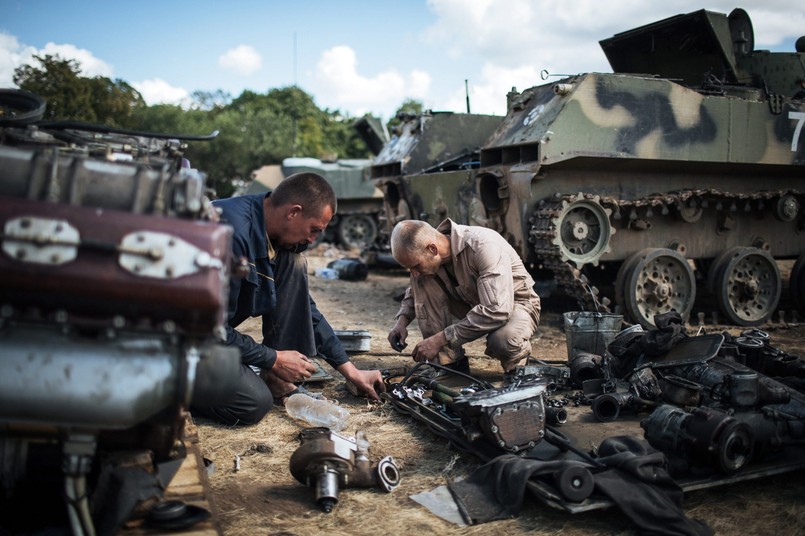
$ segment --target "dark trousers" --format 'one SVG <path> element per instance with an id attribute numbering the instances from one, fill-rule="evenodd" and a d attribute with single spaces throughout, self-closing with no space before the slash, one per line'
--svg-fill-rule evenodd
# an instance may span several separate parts
<path id="1" fill-rule="evenodd" d="M 277 252 L 275 267 L 275 284 L 277 295 L 277 309 L 272 314 L 263 316 L 263 344 L 277 350 L 295 350 L 307 356 L 315 356 L 317 352 L 312 322 L 307 274 L 307 259 L 302 255 L 282 250 Z M 243 424 L 249 425 L 259 423 L 273 406 L 273 395 L 266 384 L 250 366 L 242 364 L 240 378 L 232 402 L 224 406 L 192 408 L 192 413 L 213 419 L 228 425 Z"/>

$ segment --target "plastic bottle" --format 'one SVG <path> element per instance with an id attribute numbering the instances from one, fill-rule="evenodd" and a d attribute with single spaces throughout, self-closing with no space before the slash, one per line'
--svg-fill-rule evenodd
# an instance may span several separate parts
<path id="1" fill-rule="evenodd" d="M 322 427 L 327 427 L 334 431 L 339 431 L 346 427 L 349 416 L 349 411 L 325 400 L 319 400 L 301 393 L 297 393 L 290 396 L 285 403 L 285 407 L 287 414 L 296 419 L 303 420 L 313 426 Z"/>
<path id="2" fill-rule="evenodd" d="M 315 276 L 324 279 L 338 279 L 338 273 L 336 269 L 330 268 L 320 268 L 315 270 Z"/>

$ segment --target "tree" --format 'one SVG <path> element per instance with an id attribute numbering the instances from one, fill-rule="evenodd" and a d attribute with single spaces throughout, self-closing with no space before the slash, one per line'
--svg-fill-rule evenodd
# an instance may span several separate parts
<path id="1" fill-rule="evenodd" d="M 121 80 L 114 80 L 104 77 L 89 78 L 80 76 L 80 64 L 77 60 L 61 58 L 57 55 L 34 56 L 40 65 L 24 65 L 15 69 L 14 81 L 20 88 L 39 95 L 46 101 L 45 120 L 71 120 L 102 124 L 110 126 L 128 127 L 132 125 L 134 116 L 146 105 L 143 98 L 132 86 Z"/>
<path id="2" fill-rule="evenodd" d="M 398 108 L 393 117 L 388 121 L 387 126 L 390 132 L 392 132 L 394 128 L 402 123 L 398 116 L 401 114 L 413 114 L 417 115 L 422 113 L 425 105 L 420 101 L 408 98 L 404 100 L 402 104 Z"/>

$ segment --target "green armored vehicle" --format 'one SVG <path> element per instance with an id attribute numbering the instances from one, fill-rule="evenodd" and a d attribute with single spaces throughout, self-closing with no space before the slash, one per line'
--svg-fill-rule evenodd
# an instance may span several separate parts
<path id="1" fill-rule="evenodd" d="M 325 160 L 309 157 L 290 157 L 283 159 L 282 164 L 265 166 L 253 173 L 253 179 L 245 193 L 260 193 L 274 188 L 281 180 L 295 173 L 312 172 L 323 176 L 332 186 L 338 201 L 337 213 L 324 232 L 320 234 L 317 243 L 324 241 L 355 249 L 384 249 L 386 235 L 378 231 L 385 221 L 383 194 L 369 178 L 369 167 L 372 159 L 343 159 Z M 366 116 L 357 120 L 353 126 L 375 156 L 379 154 L 388 140 L 388 133 L 377 118 Z"/>
<path id="2" fill-rule="evenodd" d="M 720 323 L 748 326 L 765 323 L 777 308 L 784 286 L 777 260 L 796 260 L 788 283 L 794 305 L 805 306 L 805 133 L 805 37 L 797 40 L 797 53 L 776 53 L 754 49 L 752 24 L 746 12 L 738 8 L 728 15 L 702 10 L 670 18 L 616 35 L 600 43 L 615 73 L 582 74 L 507 95 L 508 113 L 500 126 L 484 143 L 474 181 L 461 196 L 451 191 L 436 203 L 447 208 L 443 215 L 426 215 L 433 223 L 445 215 L 460 221 L 495 228 L 512 244 L 535 272 L 550 271 L 558 287 L 579 301 L 584 309 L 621 312 L 628 318 L 650 328 L 656 314 L 675 311 L 688 318 L 698 297 L 716 301 Z M 434 186 L 422 179 L 410 195 L 436 195 Z"/>

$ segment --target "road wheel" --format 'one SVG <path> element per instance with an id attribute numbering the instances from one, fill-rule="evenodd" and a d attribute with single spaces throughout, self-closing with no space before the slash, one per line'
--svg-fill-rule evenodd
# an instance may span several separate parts
<path id="1" fill-rule="evenodd" d="M 625 311 L 632 320 L 649 329 L 655 327 L 654 320 L 655 315 L 675 311 L 680 314 L 683 320 L 687 320 L 694 303 L 696 294 L 696 286 L 693 271 L 685 258 L 677 251 L 665 248 L 649 248 L 637 253 L 625 262 L 616 282 L 616 286 L 620 286 Z"/>
<path id="2" fill-rule="evenodd" d="M 781 277 L 775 260 L 768 252 L 754 247 L 735 247 L 722 254 L 713 265 L 711 279 L 717 302 L 721 311 L 732 324 L 743 326 L 752 326 L 762 324 L 770 318 L 779 303 L 781 291 Z"/>
<path id="3" fill-rule="evenodd" d="M 377 227 L 374 221 L 370 216 L 364 215 L 347 215 L 341 217 L 337 232 L 340 243 L 350 248 L 363 249 L 372 245 L 375 241 L 377 237 Z"/>

